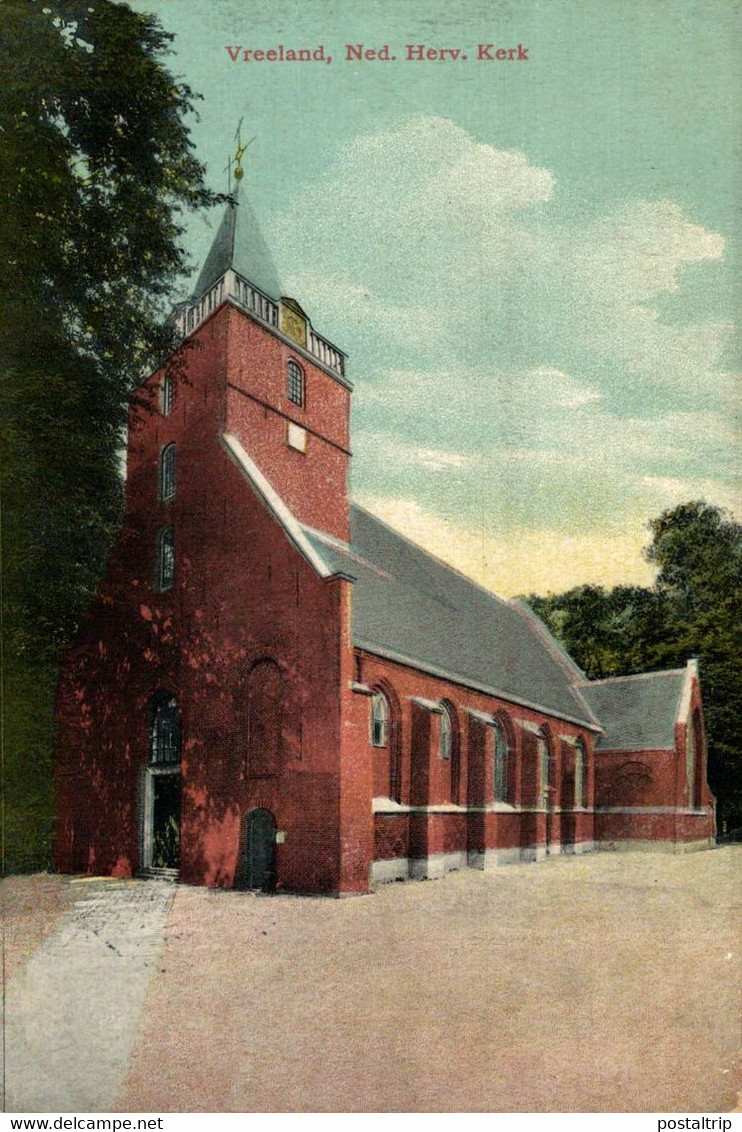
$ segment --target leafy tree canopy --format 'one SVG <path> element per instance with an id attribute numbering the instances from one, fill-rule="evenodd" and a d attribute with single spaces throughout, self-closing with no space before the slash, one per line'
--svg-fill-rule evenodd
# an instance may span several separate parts
<path id="1" fill-rule="evenodd" d="M 611 590 L 584 584 L 559 595 L 529 596 L 528 601 L 591 679 L 684 665 L 691 656 L 699 659 L 709 751 L 709 780 L 717 796 L 720 821 L 730 827 L 742 825 L 742 756 L 740 752 L 742 713 L 742 527 L 719 508 L 702 501 L 692 501 L 666 511 L 648 525 L 652 537 L 645 557 L 658 568 L 656 583 L 650 588 L 619 586 Z"/>
<path id="2" fill-rule="evenodd" d="M 173 345 L 166 318 L 175 285 L 188 267 L 180 242 L 184 212 L 218 202 L 203 184 L 203 168 L 195 156 L 186 123 L 197 96 L 162 63 L 171 41 L 155 19 L 108 0 L 5 0 L 0 5 L 0 331 L 0 469 L 3 603 L 2 680 L 5 728 L 4 807 L 4 869 L 14 871 L 46 866 L 51 833 L 51 752 L 54 738 L 52 707 L 58 654 L 88 607 L 120 519 L 122 502 L 121 445 L 130 394 Z"/>
<path id="3" fill-rule="evenodd" d="M 120 448 L 129 394 L 172 344 L 166 318 L 174 286 L 188 266 L 180 242 L 183 210 L 213 204 L 184 121 L 194 108 L 194 93 L 162 65 L 170 40 L 154 18 L 108 0 L 6 0 L 0 7 L 0 54 L 3 60 L 3 93 L 0 102 L 0 207 L 5 221 L 0 231 L 0 409 L 2 413 L 6 630 L 19 654 L 53 655 L 69 635 L 91 596 L 118 520 L 121 499 Z"/>

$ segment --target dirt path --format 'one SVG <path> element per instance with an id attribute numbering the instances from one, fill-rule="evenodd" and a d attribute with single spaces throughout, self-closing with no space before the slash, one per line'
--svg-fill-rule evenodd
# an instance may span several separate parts
<path id="1" fill-rule="evenodd" d="M 52 931 L 61 917 L 75 898 L 75 891 L 68 878 L 45 874 L 37 874 L 32 876 L 12 876 L 0 880 L 0 914 L 2 926 L 3 977 L 8 978 L 16 968 L 26 963 Z"/>
<path id="2" fill-rule="evenodd" d="M 169 917 L 165 947 L 146 1000 L 143 1025 L 118 1109 L 137 1111 L 726 1111 L 734 1106 L 740 1041 L 738 1007 L 741 849 L 733 848 L 685 856 L 601 854 L 507 867 L 493 873 L 462 872 L 436 882 L 385 886 L 372 897 L 336 902 L 180 888 Z"/>
<path id="3" fill-rule="evenodd" d="M 5 993 L 5 1103 L 7 1112 L 87 1111 L 109 1111 L 122 1086 L 139 1023 L 148 983 L 162 946 L 164 924 L 174 895 L 174 886 L 153 882 L 96 880 L 91 883 L 68 881 L 67 897 L 74 901 L 24 967 L 19 965 L 8 980 Z M 38 887 L 30 883 L 29 892 L 38 892 Z"/>

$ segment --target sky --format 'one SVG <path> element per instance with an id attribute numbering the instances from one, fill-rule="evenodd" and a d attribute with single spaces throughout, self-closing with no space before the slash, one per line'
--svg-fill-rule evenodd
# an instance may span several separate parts
<path id="1" fill-rule="evenodd" d="M 130 6 L 156 13 L 175 38 L 167 65 L 203 96 L 191 135 L 212 187 L 224 191 L 238 121 L 248 141 L 243 187 L 262 226 L 286 293 L 299 301 L 319 331 L 348 353 L 353 392 L 353 496 L 388 522 L 503 596 L 563 590 L 578 584 L 650 584 L 654 574 L 642 556 L 649 519 L 685 500 L 698 498 L 739 512 L 739 406 L 733 339 L 741 225 L 733 204 L 740 173 L 739 63 L 733 0 L 458 0 L 270 0 L 137 0 Z M 322 48 L 332 62 L 243 62 L 242 51 L 278 49 Z M 208 250 L 220 217 L 215 213 L 191 218 L 186 239 L 196 267 Z M 407 45 L 460 50 L 458 58 L 407 59 Z M 386 45 L 391 59 L 346 60 L 348 44 L 378 51 Z M 488 55 L 520 46 L 527 59 L 477 59 L 480 43 Z"/>

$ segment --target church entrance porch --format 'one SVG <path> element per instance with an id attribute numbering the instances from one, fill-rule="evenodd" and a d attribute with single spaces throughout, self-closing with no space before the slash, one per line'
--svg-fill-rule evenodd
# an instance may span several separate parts
<path id="1" fill-rule="evenodd" d="M 179 864 L 180 848 L 180 819 L 181 779 L 179 774 L 157 775 L 153 781 L 154 790 L 153 807 L 152 858 L 151 865 L 156 868 L 177 868 Z"/>
<path id="2" fill-rule="evenodd" d="M 170 692 L 158 692 L 150 704 L 149 735 L 149 761 L 144 773 L 141 868 L 145 871 L 155 871 L 177 876 L 180 863 L 181 806 L 182 781 L 181 768 L 181 721 L 176 698 Z"/>
<path id="3" fill-rule="evenodd" d="M 166 771 L 150 768 L 146 770 L 142 850 L 142 870 L 166 870 L 170 872 L 178 872 L 180 861 L 181 798 L 182 782 L 179 768 Z"/>

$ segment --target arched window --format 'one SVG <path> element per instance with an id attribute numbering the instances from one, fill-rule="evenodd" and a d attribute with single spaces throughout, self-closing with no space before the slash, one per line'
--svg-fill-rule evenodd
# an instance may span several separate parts
<path id="1" fill-rule="evenodd" d="M 155 581 L 157 589 L 163 591 L 174 585 L 175 554 L 173 530 L 170 526 L 162 529 L 158 532 L 156 547 L 156 572 Z"/>
<path id="2" fill-rule="evenodd" d="M 548 736 L 545 731 L 540 731 L 537 737 L 537 748 L 539 779 L 539 804 L 543 807 L 548 807 L 551 798 L 552 778 L 552 760 Z"/>
<path id="3" fill-rule="evenodd" d="M 166 416 L 170 414 L 174 403 L 174 388 L 171 376 L 167 375 L 163 379 L 160 388 L 160 404 L 162 415 Z"/>
<path id="4" fill-rule="evenodd" d="M 266 659 L 257 663 L 251 671 L 248 680 L 248 775 L 253 776 L 266 776 L 279 774 L 281 768 L 283 679 L 280 668 L 275 661 Z"/>
<path id="5" fill-rule="evenodd" d="M 452 755 L 453 739 L 453 725 L 450 705 L 444 702 L 442 706 L 443 710 L 440 716 L 439 733 L 439 755 L 441 759 L 450 760 Z"/>
<path id="6" fill-rule="evenodd" d="M 305 402 L 305 382 L 303 370 L 293 359 L 288 361 L 288 374 L 287 391 L 289 400 L 298 406 L 303 407 Z"/>
<path id="7" fill-rule="evenodd" d="M 390 713 L 388 700 L 382 691 L 377 691 L 372 697 L 371 718 L 371 742 L 374 747 L 387 747 L 389 736 L 389 719 Z"/>
<path id="8" fill-rule="evenodd" d="M 150 764 L 154 766 L 171 766 L 179 764 L 181 760 L 181 723 L 176 698 L 169 693 L 161 693 L 154 699 L 150 730 Z"/>
<path id="9" fill-rule="evenodd" d="M 509 768 L 508 763 L 509 747 L 505 731 L 502 723 L 496 719 L 493 726 L 494 738 L 494 761 L 493 794 L 495 802 L 506 802 L 508 798 L 508 778 Z"/>
<path id="10" fill-rule="evenodd" d="M 574 784 L 574 804 L 575 808 L 584 808 L 587 803 L 587 761 L 585 744 L 580 738 L 576 744 L 575 757 Z"/>
<path id="11" fill-rule="evenodd" d="M 175 443 L 171 443 L 165 446 L 160 453 L 158 474 L 159 498 L 162 503 L 173 499 L 176 494 L 176 464 L 177 456 Z"/>

